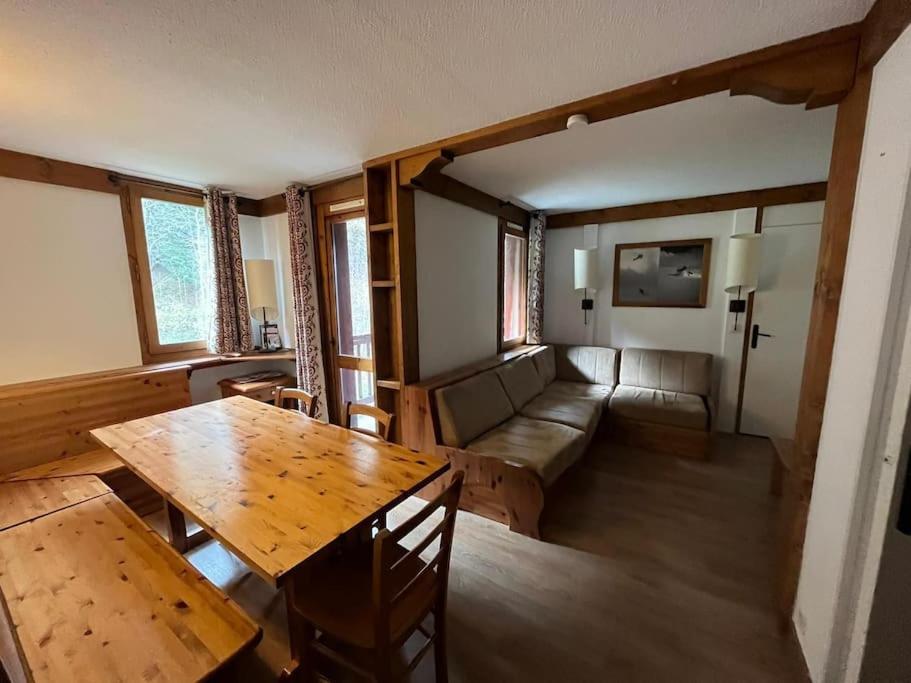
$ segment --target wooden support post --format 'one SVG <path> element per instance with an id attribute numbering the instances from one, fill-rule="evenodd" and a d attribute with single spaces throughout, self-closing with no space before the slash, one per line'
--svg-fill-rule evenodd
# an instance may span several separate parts
<path id="1" fill-rule="evenodd" d="M 787 488 L 784 506 L 787 516 L 782 552 L 779 589 L 779 616 L 782 627 L 788 628 L 795 599 L 814 477 L 818 447 L 830 373 L 838 313 L 848 247 L 872 76 L 871 72 L 860 72 L 857 76 L 852 90 L 839 105 L 831 159 L 827 198 L 822 226 L 814 292 L 801 389 L 795 437 L 795 485 Z"/>

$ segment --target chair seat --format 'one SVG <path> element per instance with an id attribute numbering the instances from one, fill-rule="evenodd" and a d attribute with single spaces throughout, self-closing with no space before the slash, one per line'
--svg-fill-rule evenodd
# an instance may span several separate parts
<path id="1" fill-rule="evenodd" d="M 54 477 L 62 477 L 88 475 L 102 476 L 127 469 L 124 464 L 113 451 L 107 448 L 100 448 L 87 452 L 56 459 L 33 467 L 17 471 L 2 477 L 2 481 L 21 481 Z"/>
<path id="2" fill-rule="evenodd" d="M 709 414 L 705 404 L 699 395 L 619 385 L 610 399 L 609 408 L 611 415 L 647 422 L 699 430 L 707 430 Z"/>
<path id="3" fill-rule="evenodd" d="M 602 410 L 600 402 L 583 398 L 574 398 L 552 394 L 538 395 L 521 409 L 520 414 L 528 418 L 547 421 L 569 426 L 584 432 L 589 436 L 593 434 L 600 418 Z"/>
<path id="4" fill-rule="evenodd" d="M 609 384 L 593 384 L 580 382 L 557 380 L 548 385 L 544 391 L 544 395 L 557 397 L 562 396 L 574 398 L 584 398 L 599 401 L 606 407 L 608 401 L 615 387 Z"/>
<path id="5" fill-rule="evenodd" d="M 365 547 L 362 552 L 330 557 L 313 568 L 308 582 L 312 589 L 299 591 L 293 606 L 305 619 L 321 631 L 335 638 L 361 648 L 372 649 L 376 643 L 373 619 L 373 564 L 372 547 Z M 416 623 L 420 621 L 414 615 L 424 615 L 432 608 L 436 594 L 433 572 L 428 571 L 418 581 L 414 589 L 392 607 L 390 617 L 392 642 L 397 643 L 408 636 Z M 417 557 L 406 560 L 393 574 L 391 586 L 392 596 L 401 590 L 409 579 L 396 581 L 396 576 L 413 577 L 426 565 Z M 393 554 L 396 560 L 407 554 L 407 549 L 396 543 Z"/>
<path id="6" fill-rule="evenodd" d="M 546 487 L 554 482 L 568 467 L 582 456 L 586 443 L 586 434 L 580 430 L 554 422 L 532 419 L 522 416 L 516 416 L 470 443 L 466 450 L 531 467 L 538 473 Z"/>

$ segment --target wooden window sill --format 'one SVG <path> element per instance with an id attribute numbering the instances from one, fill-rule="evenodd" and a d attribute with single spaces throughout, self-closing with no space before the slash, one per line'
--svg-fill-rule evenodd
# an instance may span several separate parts
<path id="1" fill-rule="evenodd" d="M 164 362 L 146 364 L 144 367 L 157 369 L 171 367 L 188 366 L 190 371 L 230 365 L 236 363 L 247 362 L 280 360 L 285 361 L 294 361 L 296 357 L 294 349 L 285 349 L 269 353 L 249 352 L 236 356 L 211 354 Z"/>

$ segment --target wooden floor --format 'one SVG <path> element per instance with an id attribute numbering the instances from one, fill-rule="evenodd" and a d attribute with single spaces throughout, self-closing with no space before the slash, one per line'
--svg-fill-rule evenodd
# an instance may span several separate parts
<path id="1" fill-rule="evenodd" d="M 796 648 L 778 635 L 772 610 L 771 549 L 776 500 L 767 494 L 772 449 L 766 440 L 746 437 L 721 437 L 713 462 L 699 462 L 652 454 L 606 442 L 595 442 L 585 459 L 560 481 L 544 525 L 544 542 L 509 533 L 505 527 L 468 513 L 459 514 L 454 544 L 449 603 L 450 681 L 794 681 L 805 680 Z M 245 663 L 245 680 L 272 679 L 286 659 L 283 599 L 216 543 L 210 542 L 187 555 L 196 567 L 235 598 L 265 629 L 254 659 Z M 411 499 L 389 516 L 392 525 L 420 507 L 421 500 Z M 431 657 L 418 668 L 413 681 L 433 681 Z"/>

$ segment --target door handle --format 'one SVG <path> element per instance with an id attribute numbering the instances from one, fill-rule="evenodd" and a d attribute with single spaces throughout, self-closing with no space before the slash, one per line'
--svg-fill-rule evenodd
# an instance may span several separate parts
<path id="1" fill-rule="evenodd" d="M 751 348 L 756 350 L 758 341 L 758 337 L 763 336 L 761 337 L 773 338 L 775 335 L 764 333 L 762 333 L 758 330 L 760 329 L 758 324 L 754 324 L 752 327 L 751 340 Z"/>

